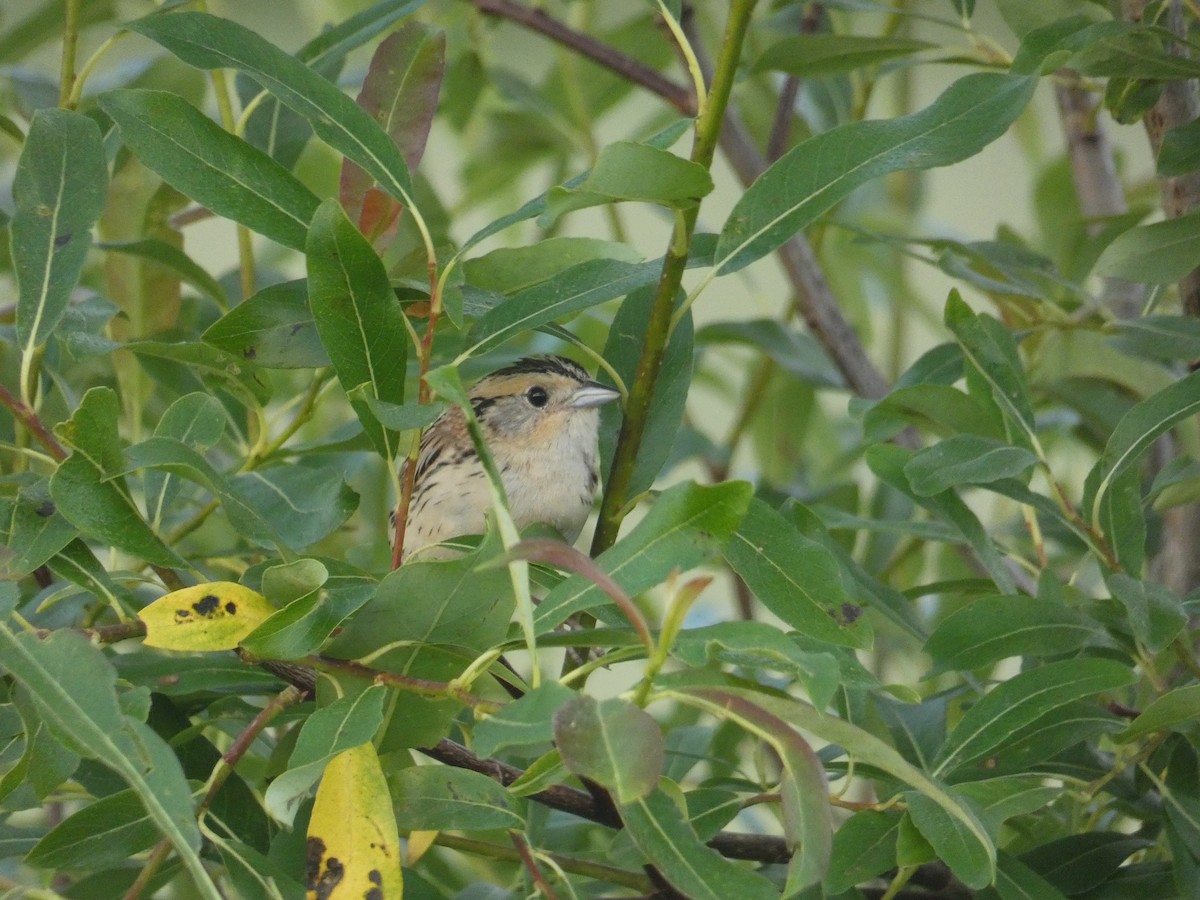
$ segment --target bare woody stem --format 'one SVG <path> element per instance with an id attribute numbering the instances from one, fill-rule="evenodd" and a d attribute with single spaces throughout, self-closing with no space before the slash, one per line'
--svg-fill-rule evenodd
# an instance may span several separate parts
<path id="1" fill-rule="evenodd" d="M 661 97 L 685 115 L 694 115 L 696 111 L 696 99 L 689 89 L 665 77 L 655 70 L 608 45 L 563 24 L 540 10 L 523 6 L 510 0 L 474 0 L 475 8 L 483 13 L 510 20 L 549 38 Z"/>
<path id="2" fill-rule="evenodd" d="M 592 549 L 593 556 L 615 543 L 632 481 L 634 466 L 642 440 L 670 329 L 670 323 L 699 212 L 699 204 L 678 213 L 653 303 L 642 355 L 632 382 L 621 430 L 608 479 Z M 707 169 L 711 166 L 724 119 L 746 31 L 756 0 L 734 0 L 731 5 L 721 50 L 713 77 L 707 104 L 698 117 L 691 160 Z"/>

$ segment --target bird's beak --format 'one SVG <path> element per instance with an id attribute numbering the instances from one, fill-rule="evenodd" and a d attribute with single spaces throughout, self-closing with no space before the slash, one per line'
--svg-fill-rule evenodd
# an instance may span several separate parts
<path id="1" fill-rule="evenodd" d="M 572 393 L 568 406 L 577 409 L 593 408 L 601 406 L 619 398 L 620 393 L 616 390 L 594 381 L 587 381 Z"/>

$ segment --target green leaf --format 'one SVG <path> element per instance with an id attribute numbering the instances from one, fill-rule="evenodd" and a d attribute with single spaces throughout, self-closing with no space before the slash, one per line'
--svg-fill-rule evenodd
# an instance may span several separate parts
<path id="1" fill-rule="evenodd" d="M 856 122 L 843 125 L 803 141 L 772 165 L 741 197 L 724 225 L 718 245 L 716 268 L 727 275 L 770 253 L 858 187 L 879 176 L 896 171 L 949 165 L 974 155 L 1005 132 L 1027 104 L 1037 81 L 1036 77 L 977 72 L 954 83 L 928 109 L 891 120 Z"/>
<path id="2" fill-rule="evenodd" d="M 498 782 L 481 773 L 441 765 L 408 767 L 389 779 L 398 826 L 403 829 L 472 831 L 494 829 L 524 829 L 525 823 L 519 802 Z"/>
<path id="3" fill-rule="evenodd" d="M 845 388 L 845 380 L 815 338 L 796 328 L 771 319 L 756 319 L 748 321 L 722 321 L 707 325 L 696 334 L 696 342 L 701 345 L 712 344 L 740 344 L 751 347 L 765 354 L 783 370 L 803 383 L 821 387 Z"/>
<path id="4" fill-rule="evenodd" d="M 79 755 L 96 760 L 117 773 L 135 791 L 160 834 L 169 840 L 183 861 L 201 895 L 212 900 L 221 898 L 199 859 L 200 835 L 195 819 L 190 789 L 172 749 L 144 724 L 122 713 L 115 690 L 116 673 L 98 648 L 81 635 L 60 630 L 44 640 L 32 634 L 15 634 L 6 623 L 0 623 L 0 664 L 30 692 L 46 724 L 60 741 Z"/>
<path id="5" fill-rule="evenodd" d="M 864 417 L 865 439 L 870 440 L 882 440 L 897 434 L 905 427 L 912 425 L 942 437 L 967 433 L 996 439 L 1004 433 L 1001 424 L 988 414 L 987 410 L 967 394 L 953 387 L 937 384 L 920 384 L 895 389 L 867 411 Z"/>
<path id="6" fill-rule="evenodd" d="M 654 790 L 663 771 L 663 738 L 658 724 L 645 712 L 627 701 L 616 698 L 598 701 L 582 693 L 566 703 L 554 715 L 554 737 L 565 767 L 573 774 L 589 778 L 614 792 L 617 804 L 628 804 L 645 797 Z"/>
<path id="7" fill-rule="evenodd" d="M 260 469 L 240 474 L 229 480 L 231 489 L 244 503 L 255 509 L 261 518 L 271 523 L 280 540 L 288 547 L 299 549 L 312 545 L 330 534 L 345 522 L 358 506 L 359 496 L 345 483 L 340 472 L 332 468 L 288 465 Z"/>
<path id="8" fill-rule="evenodd" d="M 955 788 L 956 792 L 973 802 L 980 817 L 993 833 L 998 833 L 1001 825 L 1010 818 L 1035 812 L 1061 796 L 1062 792 L 1060 788 L 1046 784 L 1043 775 L 1036 774 L 993 778 L 959 784 Z"/>
<path id="9" fill-rule="evenodd" d="M 236 306 L 209 327 L 201 336 L 202 340 L 238 358 L 246 359 L 266 368 L 315 368 L 329 365 L 329 357 L 321 343 L 308 302 L 308 284 L 306 280 L 296 280 L 268 286 L 257 292 Z"/>
<path id="10" fill-rule="evenodd" d="M 933 44 L 905 38 L 842 34 L 802 34 L 780 40 L 767 48 L 752 67 L 755 72 L 774 70 L 805 78 L 822 77 L 843 73 L 934 48 Z"/>
<path id="11" fill-rule="evenodd" d="M 1015 594 L 1016 587 L 1000 553 L 979 520 L 966 504 L 952 490 L 928 497 L 919 496 L 913 492 L 903 467 L 912 454 L 903 448 L 889 444 L 878 444 L 868 448 L 865 458 L 870 469 L 886 483 L 916 500 L 919 504 L 952 524 L 972 550 L 1002 593 Z"/>
<path id="12" fill-rule="evenodd" d="M 692 900 L 767 900 L 780 897 L 778 890 L 765 878 L 726 859 L 702 844 L 677 806 L 661 791 L 620 808 L 621 817 L 634 843 L 665 879 L 682 894 Z"/>
<path id="13" fill-rule="evenodd" d="M 391 195 L 410 204 L 411 182 L 402 154 L 378 123 L 341 90 L 300 61 L 242 25 L 204 13 L 184 11 L 165 15 L 152 15 L 127 23 L 126 27 L 161 44 L 185 62 L 202 69 L 233 68 L 250 75 L 279 100 L 308 119 L 319 138 L 363 167 Z"/>
<path id="14" fill-rule="evenodd" d="M 53 870 L 86 871 L 121 865 L 126 859 L 150 848 L 159 840 L 158 828 L 143 806 L 135 790 L 125 790 L 94 801 L 71 815 L 49 831 L 28 854 L 27 861 L 32 865 Z"/>
<path id="15" fill-rule="evenodd" d="M 986 484 L 999 479 L 1020 475 L 1039 460 L 1031 451 L 993 439 L 976 435 L 961 434 L 949 437 L 930 447 L 913 454 L 905 465 L 904 470 L 915 494 L 922 496 L 931 496 L 960 485 Z"/>
<path id="16" fill-rule="evenodd" d="M 908 813 L 917 829 L 933 848 L 939 858 L 947 864 L 958 878 L 970 888 L 979 889 L 992 883 L 995 869 L 995 849 L 988 843 L 980 842 L 971 828 L 951 815 L 938 803 L 921 793 L 909 792 L 906 796 Z"/>
<path id="17" fill-rule="evenodd" d="M 983 668 L 1008 657 L 1033 657 L 1056 656 L 1072 652 L 1090 643 L 1104 642 L 1104 633 L 1098 623 L 1079 612 L 1040 597 L 994 595 L 976 598 L 941 621 L 925 643 L 925 650 L 935 661 L 934 673 L 956 670 L 970 670 Z"/>
<path id="18" fill-rule="evenodd" d="M 309 301 L 317 330 L 345 391 L 367 384 L 376 400 L 403 404 L 408 340 L 401 307 L 391 288 L 384 265 L 363 235 L 350 223 L 335 200 L 327 200 L 314 216 L 307 247 L 309 282 Z M 399 454 L 395 435 L 380 425 L 364 403 L 356 403 L 354 409 L 378 452 L 388 461 Z"/>
<path id="19" fill-rule="evenodd" d="M 579 185 L 570 187 L 560 186 L 550 190 L 541 222 L 545 228 L 566 212 L 602 204 L 625 201 L 642 201 L 677 209 L 694 206 L 712 190 L 713 184 L 708 171 L 700 165 L 653 146 L 627 141 L 617 141 L 603 147 L 593 167 Z"/>
<path id="20" fill-rule="evenodd" d="M 50 480 L 50 493 L 59 512 L 83 532 L 155 564 L 169 567 L 182 565 L 182 560 L 152 530 L 134 503 L 122 479 L 116 476 L 123 469 L 117 426 L 120 410 L 116 394 L 109 388 L 93 388 L 86 393 L 71 419 L 55 428 L 60 439 L 74 449 L 72 455 L 60 464 Z"/>
<path id="21" fill-rule="evenodd" d="M 643 258 L 625 244 L 595 238 L 562 236 L 548 238 L 530 246 L 498 248 L 478 257 L 466 260 L 463 264 L 466 280 L 471 284 L 484 290 L 507 294 L 513 294 L 547 280 L 568 268 L 591 260 L 610 259 L 628 263 L 639 263 Z"/>
<path id="22" fill-rule="evenodd" d="M 980 895 L 988 900 L 996 896 L 1002 900 L 1065 900 L 1065 896 L 1043 878 L 1013 856 L 1003 852 L 998 855 L 998 861 L 995 885 Z"/>
<path id="23" fill-rule="evenodd" d="M 1094 266 L 1097 275 L 1155 284 L 1168 284 L 1178 281 L 1195 269 L 1200 258 L 1200 210 L 1166 221 L 1131 228 L 1120 235 L 1105 248 Z"/>
<path id="24" fill-rule="evenodd" d="M 14 212 L 10 227 L 12 264 L 17 284 L 17 336 L 26 357 L 46 341 L 66 313 L 70 295 L 79 278 L 91 240 L 90 230 L 105 207 L 108 177 L 100 130 L 92 118 L 65 109 L 46 108 L 35 111 L 12 184 Z"/>
<path id="25" fill-rule="evenodd" d="M 962 299 L 956 290 L 952 290 L 947 301 L 944 317 L 946 325 L 955 335 L 969 363 L 990 388 L 993 398 L 1009 421 L 1020 429 L 1023 438 L 1036 447 L 1036 429 L 1026 379 L 1012 334 L 997 320 L 987 315 L 975 314 Z"/>
<path id="26" fill-rule="evenodd" d="M 1200 319 L 1175 315 L 1159 315 L 1119 321 L 1114 324 L 1117 330 L 1112 340 L 1113 345 L 1130 355 L 1163 360 L 1189 360 L 1200 356 Z"/>
<path id="27" fill-rule="evenodd" d="M 897 866 L 896 847 L 899 819 L 896 815 L 870 810 L 861 810 L 843 822 L 834 834 L 829 870 L 823 885 L 830 894 L 840 894 Z"/>
<path id="28" fill-rule="evenodd" d="M 554 713 L 578 695 L 558 681 L 549 681 L 503 707 L 474 726 L 472 746 L 475 753 L 482 757 L 493 757 L 499 750 L 509 747 L 527 747 L 549 743 L 554 737 Z"/>
<path id="29" fill-rule="evenodd" d="M 292 822 L 298 804 L 318 780 L 330 760 L 342 752 L 370 741 L 383 721 L 384 707 L 389 691 L 381 685 L 372 685 L 357 695 L 341 697 L 313 713 L 305 720 L 285 771 L 274 779 L 268 787 L 264 799 L 265 808 L 275 818 L 286 825 Z"/>
<path id="30" fill-rule="evenodd" d="M 973 810 L 931 777 L 905 760 L 898 751 L 874 735 L 843 719 L 822 713 L 807 703 L 788 697 L 743 688 L 724 686 L 719 692 L 745 699 L 793 727 L 813 735 L 828 743 L 840 746 L 856 761 L 883 770 L 936 802 L 952 817 L 964 825 L 975 841 L 985 848 L 993 848 L 993 843 Z M 708 688 L 690 688 L 679 691 L 686 694 L 704 693 Z"/>
<path id="31" fill-rule="evenodd" d="M 264 153 L 231 134 L 175 94 L 159 91 L 126 89 L 106 93 L 99 98 L 101 107 L 120 127 L 123 140 L 141 160 L 175 188 L 212 210 L 293 249 L 303 249 L 308 225 L 319 202 L 316 196 L 290 173 Z"/>
<path id="32" fill-rule="evenodd" d="M 4 563 L 7 572 L 18 575 L 25 575 L 45 564 L 78 536 L 79 530 L 58 511 L 51 498 L 48 479 L 39 479 L 21 487 L 14 499 L 0 501 L 0 537 L 10 555 L 6 555 Z"/>
<path id="33" fill-rule="evenodd" d="M 871 646 L 873 634 L 869 621 L 862 615 L 863 611 L 846 592 L 837 562 L 824 547 L 802 535 L 765 502 L 755 499 L 725 550 L 725 558 L 764 606 L 792 627 L 812 638 L 837 645 L 862 648 Z"/>
<path id="34" fill-rule="evenodd" d="M 935 775 L 956 771 L 1004 746 L 1018 730 L 1062 706 L 1102 692 L 1112 691 L 1135 682 L 1134 674 L 1127 666 L 1110 660 L 1094 659 L 1076 659 L 1050 663 L 1021 673 L 996 687 L 967 711 L 944 744 L 936 762 Z"/>
<path id="35" fill-rule="evenodd" d="M 783 763 L 784 775 L 780 782 L 780 791 L 785 837 L 793 852 L 784 894 L 790 897 L 821 880 L 829 866 L 832 841 L 832 827 L 826 774 L 820 760 L 809 744 L 784 720 L 744 697 L 717 689 L 693 689 L 688 696 L 701 698 L 711 704 L 707 709 L 714 714 L 731 719 L 759 738 L 771 744 Z"/>
<path id="36" fill-rule="evenodd" d="M 631 596 L 658 585 L 674 570 L 691 568 L 713 555 L 734 530 L 744 514 L 753 490 L 746 482 L 727 482 L 708 487 L 687 483 L 677 485 L 661 493 L 645 518 L 615 545 L 597 558 L 597 563 Z M 535 628 L 539 635 L 547 633 L 576 612 L 593 609 L 607 602 L 607 594 L 582 576 L 572 576 L 549 593 L 537 608 L 534 618 Z M 596 611 L 603 620 L 613 614 L 604 608 Z"/>
<path id="37" fill-rule="evenodd" d="M 168 384 L 177 378 L 180 392 L 187 390 L 227 391 L 244 405 L 251 406 L 256 403 L 265 405 L 271 399 L 271 390 L 250 362 L 232 356 L 213 346 L 195 341 L 171 342 L 152 340 L 140 340 L 126 343 L 123 348 L 137 355 L 140 362 L 154 374 L 156 379 Z"/>
<path id="38" fill-rule="evenodd" d="M 440 562 L 418 559 L 406 563 L 381 581 L 373 597 L 355 614 L 325 650 L 328 655 L 348 660 L 371 655 L 371 667 L 412 677 L 446 681 L 459 676 L 480 652 L 503 641 L 514 606 L 511 581 L 505 567 L 480 568 L 480 563 L 496 556 L 495 542 L 486 540 L 474 553 Z M 403 693 L 396 697 L 380 747 L 385 751 L 399 747 L 429 746 L 444 736 L 460 705 L 456 702 Z"/>
<path id="39" fill-rule="evenodd" d="M 181 442 L 199 453 L 205 452 L 221 439 L 225 426 L 225 411 L 218 400 L 208 394 L 196 392 L 184 395 L 170 405 L 155 425 L 154 435 Z M 171 473 L 159 470 L 148 470 L 144 477 L 145 504 L 148 518 L 153 527 L 160 528 L 170 516 L 172 506 L 179 494 L 181 485 L 179 479 Z"/>
<path id="40" fill-rule="evenodd" d="M 1200 410 L 1200 372 L 1194 372 L 1134 405 L 1124 414 L 1111 434 L 1100 458 L 1089 473 L 1085 482 L 1082 508 L 1096 524 L 1101 512 L 1101 503 L 1115 480 L 1127 469 L 1134 464 L 1156 439 L 1174 425 Z"/>
<path id="41" fill-rule="evenodd" d="M 1200 685 L 1190 685 L 1176 688 L 1157 698 L 1145 708 L 1139 716 L 1133 720 L 1125 730 L 1114 736 L 1114 740 L 1124 743 L 1131 741 L 1153 732 L 1165 730 L 1178 730 L 1175 726 L 1185 725 L 1191 727 L 1200 716 Z"/>
<path id="42" fill-rule="evenodd" d="M 1145 647 L 1156 653 L 1164 649 L 1182 632 L 1188 620 L 1181 598 L 1164 586 L 1150 582 L 1139 581 L 1122 574 L 1112 574 L 1105 580 L 1113 595 L 1126 609 L 1133 634 Z"/>
<path id="43" fill-rule="evenodd" d="M 691 666 L 698 668 L 714 661 L 741 668 L 759 676 L 764 669 L 801 679 L 814 707 L 825 709 L 842 680 L 842 672 L 837 660 L 830 653 L 815 653 L 801 648 L 794 638 L 773 625 L 761 622 L 744 621 L 723 623 L 682 630 L 671 648 L 671 655 Z"/>
<path id="44" fill-rule="evenodd" d="M 1075 41 L 1083 47 L 1065 64 L 1085 75 L 1118 78 L 1176 80 L 1200 77 L 1200 64 L 1187 56 L 1170 53 L 1164 44 L 1165 40 L 1179 40 L 1166 29 L 1124 22 L 1107 22 L 1094 25 L 1075 37 Z"/>
<path id="45" fill-rule="evenodd" d="M 645 434 L 654 438 L 641 441 L 628 491 L 632 497 L 650 488 L 670 456 L 683 418 L 694 367 L 693 323 L 690 310 L 673 330 L 661 359 L 659 372 L 647 416 Z M 654 300 L 653 287 L 634 290 L 622 303 L 612 321 L 602 356 L 628 386 L 636 378 Z M 602 406 L 599 446 L 602 472 L 609 472 L 623 413 L 617 403 Z M 601 371 L 597 379 L 606 385 L 612 383 L 606 372 Z"/>
<path id="46" fill-rule="evenodd" d="M 1188 123 L 1171 128 L 1163 133 L 1157 159 L 1157 175 L 1162 178 L 1181 176 L 1200 169 L 1200 120 L 1194 120 Z"/>
<path id="47" fill-rule="evenodd" d="M 518 335 L 604 302 L 627 294 L 656 280 L 661 269 L 661 262 L 628 263 L 617 260 L 589 260 L 562 271 L 548 280 L 521 291 L 487 312 L 477 320 L 470 334 L 473 345 L 468 352 L 472 356 L 482 355 Z"/>
<path id="48" fill-rule="evenodd" d="M 1020 858 L 1023 863 L 1062 892 L 1071 895 L 1085 893 L 1100 885 L 1134 853 L 1152 846 L 1154 842 L 1137 836 L 1116 832 L 1101 831 L 1076 834 L 1051 841 L 1023 854 Z"/>
<path id="49" fill-rule="evenodd" d="M 370 583 L 348 590 L 327 590 L 328 569 L 315 559 L 301 559 L 288 564 L 267 569 L 263 576 L 263 592 L 272 603 L 281 608 L 242 641 L 242 646 L 257 657 L 267 659 L 300 659 L 316 651 L 329 637 L 341 622 L 369 599 L 374 589 Z"/>

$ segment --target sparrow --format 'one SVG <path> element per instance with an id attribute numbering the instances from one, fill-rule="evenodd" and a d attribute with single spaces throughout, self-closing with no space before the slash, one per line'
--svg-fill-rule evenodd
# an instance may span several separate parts
<path id="1" fill-rule="evenodd" d="M 592 380 L 583 366 L 563 356 L 525 357 L 484 377 L 469 390 L 468 397 L 502 481 L 513 520 L 520 531 L 533 524 L 551 525 L 567 542 L 575 542 L 591 510 L 600 484 L 598 461 L 599 407 L 620 397 L 619 392 Z M 483 533 L 491 500 L 486 474 L 470 438 L 462 409 L 454 407 L 442 414 L 423 434 L 416 462 L 414 486 L 405 530 L 404 557 L 438 558 L 428 548 L 455 536 Z M 400 476 L 406 477 L 407 461 Z"/>

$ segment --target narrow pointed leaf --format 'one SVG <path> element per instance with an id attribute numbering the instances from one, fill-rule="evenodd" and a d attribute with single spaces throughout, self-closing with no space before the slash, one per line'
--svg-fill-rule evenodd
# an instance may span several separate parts
<path id="1" fill-rule="evenodd" d="M 215 212 L 294 249 L 303 249 L 308 224 L 320 201 L 293 175 L 264 153 L 230 133 L 175 94 L 159 91 L 126 89 L 107 93 L 100 100 L 101 106 L 119 125 L 123 140 L 143 162 L 173 186 Z"/>
<path id="2" fill-rule="evenodd" d="M 67 311 L 69 296 L 78 281 L 91 239 L 90 231 L 105 207 L 108 175 L 100 131 L 93 119 L 75 112 L 54 108 L 37 110 L 30 126 L 12 185 L 15 213 L 11 222 L 12 261 L 17 283 L 17 334 L 26 355 L 45 342 Z"/>
<path id="3" fill-rule="evenodd" d="M 361 745 L 371 740 L 383 720 L 383 706 L 389 691 L 380 685 L 374 685 L 354 696 L 341 697 L 313 713 L 305 721 L 289 760 L 287 770 L 274 779 L 268 787 L 264 800 L 267 811 L 280 822 L 291 823 L 297 804 L 322 774 L 331 760 L 344 751 Z"/>
<path id="4" fill-rule="evenodd" d="M 626 828 L 638 848 L 676 890 L 692 900 L 768 900 L 779 897 L 779 891 L 765 878 L 726 859 L 704 845 L 674 803 L 663 792 L 655 792 L 647 797 L 621 807 L 620 812 Z"/>
<path id="5" fill-rule="evenodd" d="M 325 201 L 314 218 L 307 246 L 310 304 L 318 333 L 346 392 L 367 384 L 376 399 L 396 404 L 403 404 L 408 338 L 400 306 L 391 287 L 384 266 L 371 245 L 347 219 L 335 200 Z M 396 435 L 380 425 L 364 403 L 356 403 L 355 410 L 378 452 L 389 460 L 397 455 Z"/>
<path id="6" fill-rule="evenodd" d="M 358 105 L 375 118 L 401 151 L 410 170 L 415 169 L 423 153 L 437 103 L 445 61 L 445 35 L 417 22 L 409 21 L 380 43 L 374 54 L 357 101 Z M 355 163 L 348 160 L 343 162 L 339 192 L 340 199 L 352 221 L 357 221 L 364 232 L 370 234 L 363 219 L 364 198 L 374 179 Z"/>
<path id="7" fill-rule="evenodd" d="M 479 355 L 497 347 L 517 335 L 628 293 L 655 280 L 661 269 L 660 261 L 633 264 L 615 260 L 590 260 L 565 270 L 546 281 L 518 293 L 492 309 L 478 319 L 471 333 L 474 344 L 470 355 Z"/>
<path id="8" fill-rule="evenodd" d="M 1038 78 L 994 73 L 976 73 L 956 81 L 932 105 L 916 113 L 891 120 L 849 123 L 809 139 L 792 149 L 759 177 L 739 200 L 722 229 L 718 245 L 716 267 L 725 274 L 736 271 L 774 250 L 858 187 L 875 178 L 894 171 L 944 166 L 971 157 L 1001 135 L 1026 107 Z"/>
<path id="9" fill-rule="evenodd" d="M 398 898 L 402 896 L 401 845 L 388 787 L 375 748 L 369 743 L 363 743 L 336 755 L 325 768 L 307 832 L 306 852 L 307 886 L 311 896 L 329 897 Z"/>
<path id="10" fill-rule="evenodd" d="M 31 693 L 45 721 L 57 738 L 78 754 L 96 760 L 116 773 L 135 791 L 161 835 L 169 839 L 185 865 L 201 895 L 210 900 L 221 898 L 199 859 L 200 835 L 194 815 L 191 793 L 172 748 L 143 723 L 122 713 L 115 690 L 116 672 L 102 653 L 79 634 L 61 631 L 43 640 L 32 634 L 15 634 L 6 623 L 0 623 L 0 664 Z"/>
<path id="11" fill-rule="evenodd" d="M 793 628 L 815 639 L 841 646 L 870 647 L 873 636 L 869 621 L 862 615 L 863 610 L 846 592 L 837 562 L 825 548 L 801 534 L 765 502 L 755 499 L 725 550 L 726 559 L 763 605 Z"/>
<path id="12" fill-rule="evenodd" d="M 1015 733 L 1056 709 L 1081 699 L 1130 685 L 1136 679 L 1129 667 L 1113 661 L 1100 659 L 1076 659 L 1051 663 L 1021 673 L 999 685 L 968 710 L 944 744 L 937 760 L 935 774 L 950 773 L 984 757 L 1005 745 Z"/>
<path id="13" fill-rule="evenodd" d="M 307 118 L 320 138 L 362 166 L 382 187 L 398 199 L 408 202 L 412 184 L 402 154 L 381 127 L 339 88 L 294 57 L 240 24 L 204 13 L 184 11 L 165 15 L 152 15 L 129 23 L 125 26 L 163 45 L 186 63 L 203 69 L 234 68 L 252 77 L 286 105 Z"/>
<path id="14" fill-rule="evenodd" d="M 1101 457 L 1089 473 L 1085 482 L 1083 505 L 1084 512 L 1095 519 L 1099 515 L 1101 502 L 1113 483 L 1126 469 L 1135 464 L 1154 441 L 1177 423 L 1200 411 L 1200 371 L 1190 374 L 1138 403 L 1124 414 L 1110 436 Z"/>

